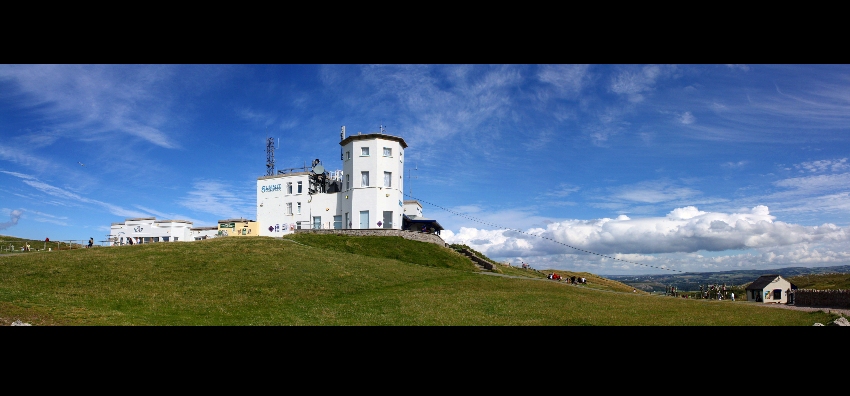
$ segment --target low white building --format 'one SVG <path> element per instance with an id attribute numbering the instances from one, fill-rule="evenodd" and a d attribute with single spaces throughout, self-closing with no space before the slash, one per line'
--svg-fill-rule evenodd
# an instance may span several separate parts
<path id="1" fill-rule="evenodd" d="M 344 137 L 344 128 L 340 138 L 342 170 L 328 172 L 317 158 L 310 167 L 278 171 L 278 174 L 259 177 L 257 181 L 257 219 L 260 236 L 283 236 L 299 229 L 405 229 L 405 204 L 403 192 L 404 154 L 407 145 L 403 138 L 382 133 L 360 134 Z M 418 204 L 417 216 L 421 216 L 421 204 L 410 200 L 410 211 Z"/>
<path id="2" fill-rule="evenodd" d="M 781 303 L 786 304 L 790 302 L 789 299 L 794 295 L 790 292 L 798 287 L 778 274 L 770 274 L 761 276 L 745 288 L 747 295 L 747 300 L 752 301 L 768 303 Z"/>
<path id="3" fill-rule="evenodd" d="M 133 238 L 133 243 L 172 242 L 185 241 L 189 241 L 193 240 L 191 235 L 192 222 L 184 220 L 158 220 L 154 217 L 147 217 L 143 218 L 128 218 L 122 223 L 112 223 L 109 236 L 108 235 L 109 246 L 129 244 L 129 238 Z"/>

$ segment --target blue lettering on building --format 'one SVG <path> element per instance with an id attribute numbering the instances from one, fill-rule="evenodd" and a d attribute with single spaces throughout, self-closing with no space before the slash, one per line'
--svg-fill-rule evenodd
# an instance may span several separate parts
<path id="1" fill-rule="evenodd" d="M 269 192 L 282 191 L 281 184 L 277 184 L 275 185 L 263 186 L 261 187 L 261 191 L 262 193 Z"/>

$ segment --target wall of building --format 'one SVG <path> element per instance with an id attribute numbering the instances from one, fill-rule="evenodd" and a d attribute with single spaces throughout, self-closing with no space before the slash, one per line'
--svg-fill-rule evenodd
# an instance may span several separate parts
<path id="1" fill-rule="evenodd" d="M 316 227 L 323 229 L 333 229 L 338 226 L 342 229 L 381 228 L 401 229 L 404 210 L 403 203 L 403 159 L 405 144 L 401 138 L 380 134 L 350 136 L 340 142 L 343 155 L 342 171 L 333 173 L 341 175 L 341 192 L 307 194 L 311 172 L 301 172 L 259 177 L 257 183 L 257 220 L 259 224 L 259 235 L 277 237 L 294 232 L 300 227 L 304 229 Z M 362 185 L 361 172 L 369 172 L 369 185 Z M 368 222 L 361 224 L 361 212 L 368 212 Z M 297 190 L 298 181 L 303 185 L 300 195 Z M 388 184 L 384 179 L 384 172 L 389 172 Z M 288 204 L 292 204 L 292 213 L 287 213 Z M 363 148 L 368 148 L 368 155 L 363 155 Z M 288 186 L 290 182 L 294 188 L 290 192 Z M 335 223 L 335 216 L 339 216 L 340 222 Z M 298 207 L 299 202 L 302 207 L 299 214 Z"/>
<path id="2" fill-rule="evenodd" d="M 128 238 L 139 238 L 143 243 L 156 242 L 164 242 L 187 241 L 192 240 L 190 229 L 193 225 L 192 222 L 184 220 L 157 220 L 153 217 L 148 218 L 133 218 L 127 219 L 122 223 L 112 223 L 110 230 L 110 246 L 118 244 L 128 244 Z"/>
<path id="3" fill-rule="evenodd" d="M 238 219 L 229 219 L 227 220 L 220 220 L 218 226 L 218 236 L 260 236 L 258 222 L 252 220 Z"/>

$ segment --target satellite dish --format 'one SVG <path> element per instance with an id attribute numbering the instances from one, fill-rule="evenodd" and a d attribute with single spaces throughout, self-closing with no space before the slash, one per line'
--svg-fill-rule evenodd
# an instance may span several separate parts
<path id="1" fill-rule="evenodd" d="M 316 174 L 323 174 L 324 172 L 324 167 L 320 164 L 313 166 L 313 172 Z"/>

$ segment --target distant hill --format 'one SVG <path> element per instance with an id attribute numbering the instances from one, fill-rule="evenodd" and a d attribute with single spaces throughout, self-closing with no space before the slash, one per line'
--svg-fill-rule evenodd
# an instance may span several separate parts
<path id="1" fill-rule="evenodd" d="M 780 275 L 787 279 L 809 275 L 834 274 L 850 274 L 850 265 L 822 267 L 792 267 L 764 270 L 741 270 L 729 271 L 671 274 L 647 275 L 609 275 L 604 277 L 615 280 L 648 292 L 666 292 L 666 287 L 673 286 L 682 291 L 692 291 L 699 290 L 699 285 L 722 284 L 730 286 L 742 286 L 752 282 L 762 275 L 775 274 Z"/>

